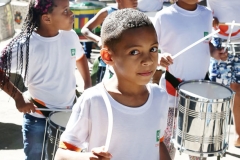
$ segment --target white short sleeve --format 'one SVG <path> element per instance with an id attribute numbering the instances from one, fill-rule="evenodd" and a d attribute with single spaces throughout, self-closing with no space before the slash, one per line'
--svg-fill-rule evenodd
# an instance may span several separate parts
<path id="1" fill-rule="evenodd" d="M 82 56 L 84 53 L 83 46 L 81 44 L 78 36 L 74 30 L 71 30 L 72 33 L 73 31 L 74 44 L 75 42 L 76 50 L 76 60 L 77 60 L 82 57 Z"/>
<path id="2" fill-rule="evenodd" d="M 86 98 L 86 91 L 77 101 L 75 105 L 73 106 L 72 113 L 66 127 L 66 129 L 61 136 L 60 141 L 60 148 L 63 148 L 76 151 L 79 151 L 85 148 L 86 148 L 86 142 L 88 141 L 89 129 L 91 125 L 91 121 L 89 119 L 89 114 L 90 100 Z"/>

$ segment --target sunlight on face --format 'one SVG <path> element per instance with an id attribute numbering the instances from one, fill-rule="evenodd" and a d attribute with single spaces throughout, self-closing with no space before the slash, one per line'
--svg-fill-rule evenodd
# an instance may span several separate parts
<path id="1" fill-rule="evenodd" d="M 67 0 L 54 0 L 54 4 L 56 5 L 54 8 L 52 13 L 50 13 L 52 21 L 52 25 L 59 30 L 71 30 L 73 25 L 74 20 L 73 13 L 70 9 L 69 6 L 69 1 Z"/>
<path id="2" fill-rule="evenodd" d="M 146 26 L 144 27 L 134 28 L 124 31 L 118 43 L 114 46 L 114 50 L 112 54 L 113 67 L 119 79 L 126 80 L 130 82 L 138 83 L 139 85 L 143 85 L 148 83 L 155 72 L 157 66 L 158 54 L 158 47 L 157 36 L 155 31 L 153 27 Z"/>

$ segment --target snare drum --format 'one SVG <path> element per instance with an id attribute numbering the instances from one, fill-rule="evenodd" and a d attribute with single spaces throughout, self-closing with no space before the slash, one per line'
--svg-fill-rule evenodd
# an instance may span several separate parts
<path id="1" fill-rule="evenodd" d="M 231 89 L 220 84 L 214 82 L 199 80 L 201 81 L 187 81 L 180 84 L 178 88 L 178 95 L 179 93 L 178 102 L 177 121 L 176 126 L 177 126 L 175 135 L 173 136 L 171 141 L 173 142 L 175 147 L 181 152 L 194 156 L 203 157 L 218 156 L 224 154 L 228 146 L 229 131 L 230 127 L 228 124 L 230 111 L 233 101 L 234 94 Z"/>
<path id="2" fill-rule="evenodd" d="M 48 160 L 53 160 L 57 149 L 59 145 L 59 143 L 60 137 L 63 132 L 64 131 L 71 114 L 71 112 L 52 112 L 49 116 L 48 120 L 47 121 L 48 124 L 46 128 L 48 138 L 47 136 L 46 141 L 46 147 L 44 147 L 47 153 Z"/>
<path id="3" fill-rule="evenodd" d="M 238 41 L 234 41 L 228 44 L 227 49 L 228 47 L 228 59 L 225 61 L 218 62 L 218 61 L 212 58 L 211 57 L 209 72 L 209 77 L 211 80 L 212 81 L 229 86 L 230 86 L 231 83 L 240 83 L 240 40 L 236 40 Z M 222 45 L 224 48 L 227 42 L 223 42 Z"/>
<path id="4" fill-rule="evenodd" d="M 240 41 L 235 41 L 231 42 L 228 46 L 228 53 L 233 55 L 240 54 Z M 225 46 L 224 42 L 223 45 Z"/>

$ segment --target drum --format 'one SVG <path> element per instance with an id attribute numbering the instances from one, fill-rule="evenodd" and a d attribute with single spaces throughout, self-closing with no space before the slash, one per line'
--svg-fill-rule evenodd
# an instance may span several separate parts
<path id="1" fill-rule="evenodd" d="M 214 63 L 212 62 L 210 66 L 211 67 L 210 72 L 210 78 L 211 80 L 221 84 L 228 85 L 233 82 L 240 83 L 240 40 L 235 40 L 228 44 L 227 49 L 228 47 L 228 57 L 227 61 L 222 62 L 218 63 Z M 226 42 L 223 42 L 222 46 L 224 47 L 226 46 Z"/>
<path id="2" fill-rule="evenodd" d="M 81 30 L 84 25 L 92 18 L 98 13 L 98 11 L 106 6 L 104 3 L 100 2 L 70 2 L 70 8 L 73 13 L 75 17 L 74 18 L 74 23 L 73 28 L 78 35 L 80 39 L 87 39 L 81 34 Z M 100 25 L 93 30 L 93 31 L 95 34 L 100 35 Z"/>
<path id="3" fill-rule="evenodd" d="M 45 149 L 47 153 L 48 160 L 53 160 L 57 149 L 59 145 L 59 143 L 60 137 L 63 132 L 64 131 L 71 114 L 71 112 L 52 112 L 49 116 L 48 120 L 47 121 L 48 125 L 47 126 L 47 132 L 46 145 Z"/>
<path id="4" fill-rule="evenodd" d="M 189 81 L 183 82 L 179 85 L 178 90 L 178 104 L 176 128 L 176 132 L 173 136 L 171 140 L 176 148 L 180 151 L 190 155 L 199 157 L 222 156 L 225 152 L 228 146 L 229 131 L 230 127 L 228 124 L 230 111 L 233 101 L 234 94 L 231 89 L 220 84 L 208 81 L 201 80 L 197 81 Z"/>
<path id="5" fill-rule="evenodd" d="M 228 53 L 234 56 L 238 54 L 239 56 L 240 52 L 240 40 L 236 40 L 238 41 L 232 41 L 232 42 L 228 44 Z M 225 47 L 226 46 L 226 42 L 222 44 L 224 45 L 223 46 Z"/>

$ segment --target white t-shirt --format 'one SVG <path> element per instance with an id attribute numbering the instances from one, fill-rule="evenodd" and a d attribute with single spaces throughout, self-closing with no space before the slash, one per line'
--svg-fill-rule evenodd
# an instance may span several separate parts
<path id="1" fill-rule="evenodd" d="M 105 103 L 102 97 L 102 92 L 106 93 L 111 105 L 113 114 L 113 127 L 112 136 L 110 142 L 109 151 L 113 156 L 112 160 L 159 160 L 159 139 L 163 137 L 167 122 L 168 109 L 165 104 L 167 100 L 167 94 L 156 85 L 150 84 L 147 85 L 149 92 L 149 98 L 145 104 L 137 108 L 133 108 L 120 104 L 111 97 L 105 89 L 102 83 L 101 83 L 87 90 L 86 90 L 76 103 L 73 108 L 72 114 L 68 122 L 66 129 L 61 136 L 61 143 L 60 147 L 67 148 L 75 148 L 75 150 L 83 149 L 88 146 L 88 151 L 95 147 L 100 147 L 105 145 L 108 127 L 108 115 Z M 68 144 L 66 147 L 63 143 Z"/>
<path id="2" fill-rule="evenodd" d="M 158 11 L 162 9 L 164 0 L 138 0 L 138 8 L 140 11 L 147 12 L 151 12 Z"/>
<path id="3" fill-rule="evenodd" d="M 212 27 L 212 14 L 210 10 L 203 6 L 198 5 L 196 10 L 192 11 L 188 11 L 181 8 L 175 3 L 169 7 L 165 8 L 157 13 L 155 17 L 154 25 L 158 36 L 159 48 L 161 49 L 161 53 L 170 53 L 172 56 L 176 54 L 180 51 L 192 44 L 198 40 L 211 33 Z M 193 47 L 174 59 L 173 64 L 168 67 L 169 72 L 175 76 L 175 77 L 185 81 L 190 80 L 198 80 L 204 78 L 208 69 L 210 61 L 209 40 L 205 40 L 205 41 Z M 168 89 L 166 85 L 165 75 L 162 75 L 160 82 L 160 86 L 165 89 Z M 170 96 L 169 101 L 169 106 L 175 106 L 175 97 Z"/>
<path id="4" fill-rule="evenodd" d="M 218 18 L 219 22 L 231 23 L 234 19 L 235 21 L 235 23 L 240 23 L 240 0 L 229 0 L 231 1 L 225 0 L 207 0 L 207 4 L 210 9 L 211 7 L 212 13 L 213 11 L 213 16 Z M 217 34 L 220 38 L 227 39 L 228 35 L 229 35 L 231 26 L 226 26 L 220 25 L 219 28 L 221 31 Z M 240 38 L 240 26 L 234 26 L 233 30 L 232 31 L 232 35 L 231 40 L 235 40 Z"/>
<path id="5" fill-rule="evenodd" d="M 29 61 L 28 74 L 27 79 L 25 84 L 28 88 L 28 92 L 32 98 L 49 108 L 58 108 L 62 109 L 72 107 L 75 96 L 75 91 L 76 85 L 75 74 L 76 60 L 82 56 L 84 52 L 77 35 L 72 29 L 71 31 L 59 31 L 59 34 L 53 37 L 43 37 L 38 34 L 33 32 L 30 39 L 29 50 Z M 15 48 L 12 54 L 12 63 L 11 67 L 13 72 L 17 70 L 17 53 Z M 39 117 L 45 117 L 37 112 L 32 114 L 33 115 Z M 23 72 L 23 77 L 25 72 L 25 61 L 24 63 Z M 24 49 L 24 60 L 26 59 L 25 48 Z"/>

